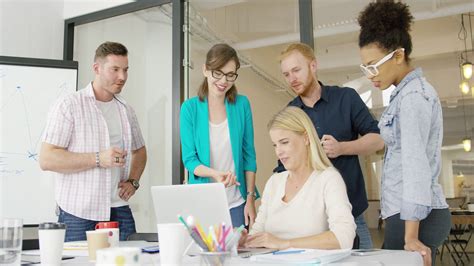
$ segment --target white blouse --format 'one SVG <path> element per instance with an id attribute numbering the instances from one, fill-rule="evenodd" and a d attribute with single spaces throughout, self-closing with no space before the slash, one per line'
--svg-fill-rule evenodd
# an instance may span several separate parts
<path id="1" fill-rule="evenodd" d="M 352 248 L 356 227 L 351 211 L 352 207 L 348 199 L 345 184 L 340 174 L 333 166 L 323 171 L 314 171 L 303 186 L 291 200 L 287 203 L 282 200 L 285 195 L 285 187 L 289 172 L 276 173 L 272 175 L 266 184 L 263 194 L 261 203 L 256 220 L 251 230 L 250 234 L 261 232 L 267 232 L 283 239 L 291 239 L 310 236 L 319 234 L 329 230 L 334 233 L 342 249 L 347 248 Z"/>

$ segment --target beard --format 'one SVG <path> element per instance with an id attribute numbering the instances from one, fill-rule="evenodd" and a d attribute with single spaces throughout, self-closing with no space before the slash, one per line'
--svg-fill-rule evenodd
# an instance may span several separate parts
<path id="1" fill-rule="evenodd" d="M 300 94 L 300 96 L 306 96 L 312 89 L 316 87 L 317 80 L 316 79 L 313 75 L 309 75 L 308 80 L 308 82 L 305 86 L 304 84 L 304 89 Z"/>

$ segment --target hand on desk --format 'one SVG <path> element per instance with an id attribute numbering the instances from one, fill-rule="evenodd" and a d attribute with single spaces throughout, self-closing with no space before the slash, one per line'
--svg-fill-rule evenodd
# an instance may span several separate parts
<path id="1" fill-rule="evenodd" d="M 273 248 L 280 249 L 286 249 L 290 247 L 289 245 L 289 241 L 287 240 L 281 239 L 269 233 L 265 232 L 262 232 L 247 236 L 245 242 L 244 246 L 252 248 L 257 247 Z"/>
<path id="2" fill-rule="evenodd" d="M 119 190 L 119 196 L 122 200 L 127 201 L 134 195 L 136 190 L 131 183 L 126 180 L 124 181 L 120 181 L 119 186 L 118 184 Z"/>
<path id="3" fill-rule="evenodd" d="M 405 244 L 404 249 L 408 251 L 415 251 L 419 252 L 422 256 L 423 258 L 424 266 L 431 266 L 432 264 L 431 253 L 431 249 L 423 244 L 422 242 L 417 239 L 410 239 L 405 242 Z"/>

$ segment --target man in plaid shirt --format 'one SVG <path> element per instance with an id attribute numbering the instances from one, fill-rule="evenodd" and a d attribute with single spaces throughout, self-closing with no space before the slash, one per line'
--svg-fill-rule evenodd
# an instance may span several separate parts
<path id="1" fill-rule="evenodd" d="M 59 221 L 67 224 L 66 241 L 86 240 L 85 231 L 94 230 L 98 221 L 119 221 L 120 240 L 125 240 L 127 236 L 135 232 L 135 222 L 128 201 L 139 187 L 139 180 L 145 167 L 147 156 L 143 137 L 134 111 L 119 95 L 126 82 L 128 74 L 128 50 L 121 43 L 106 42 L 97 47 L 93 67 L 95 78 L 87 87 L 75 93 L 59 99 L 51 109 L 43 136 L 40 157 L 40 166 L 43 170 L 52 171 L 56 176 L 56 187 L 55 196 L 59 211 Z"/>

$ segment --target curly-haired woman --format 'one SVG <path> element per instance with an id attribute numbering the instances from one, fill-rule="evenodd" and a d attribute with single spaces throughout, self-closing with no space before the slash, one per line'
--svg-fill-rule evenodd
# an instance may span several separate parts
<path id="1" fill-rule="evenodd" d="M 421 252 L 425 265 L 434 265 L 436 250 L 447 236 L 451 227 L 448 206 L 438 181 L 441 167 L 441 148 L 443 136 L 442 110 L 438 96 L 434 88 L 425 79 L 421 69 L 412 67 L 410 63 L 410 55 L 412 51 L 412 44 L 409 32 L 413 18 L 406 3 L 384 1 L 369 4 L 360 14 L 358 20 L 361 27 L 359 38 L 360 53 L 362 62 L 360 66 L 365 75 L 370 79 L 375 87 L 384 90 L 394 84 L 395 88 L 390 97 L 390 103 L 381 116 L 379 127 L 387 148 L 385 153 L 381 189 L 381 214 L 386 223 L 383 249 L 402 249 Z"/>

